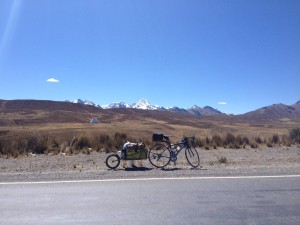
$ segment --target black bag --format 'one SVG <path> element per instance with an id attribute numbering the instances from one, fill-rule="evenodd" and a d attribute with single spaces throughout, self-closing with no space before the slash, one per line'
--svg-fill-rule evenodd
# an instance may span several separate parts
<path id="1" fill-rule="evenodd" d="M 154 142 L 159 142 L 163 141 L 164 137 L 164 135 L 162 134 L 155 134 L 157 133 L 153 134 L 152 139 Z"/>

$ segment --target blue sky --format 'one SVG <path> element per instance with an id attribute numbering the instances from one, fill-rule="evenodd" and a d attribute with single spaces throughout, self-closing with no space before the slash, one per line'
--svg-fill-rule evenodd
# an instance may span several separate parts
<path id="1" fill-rule="evenodd" d="M 89 100 L 101 105 L 122 101 L 133 103 L 144 97 L 151 103 L 167 107 L 176 106 L 187 108 L 195 104 L 202 107 L 208 105 L 227 113 L 244 113 L 274 103 L 294 104 L 300 97 L 300 0 L 145 0 L 0 0 L 0 99 L 24 99 L 71 100 L 79 98 Z M 60 82 L 47 82 L 51 78 Z"/>

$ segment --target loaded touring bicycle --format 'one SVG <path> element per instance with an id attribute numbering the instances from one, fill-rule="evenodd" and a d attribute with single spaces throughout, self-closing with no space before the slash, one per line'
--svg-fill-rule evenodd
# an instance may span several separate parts
<path id="1" fill-rule="evenodd" d="M 183 149 L 185 154 L 184 156 L 188 163 L 193 168 L 197 168 L 200 164 L 200 159 L 197 150 L 193 147 L 195 138 L 194 136 L 190 137 L 184 137 L 180 142 L 172 144 L 170 141 L 169 137 L 162 134 L 153 134 L 152 141 L 156 143 L 148 151 L 144 143 L 133 143 L 129 142 L 125 143 L 121 151 L 117 153 L 112 153 L 107 157 L 105 162 L 107 167 L 111 169 L 116 169 L 120 164 L 121 160 L 143 160 L 148 159 L 150 163 L 154 166 L 158 168 L 163 168 L 171 162 L 176 162 L 178 158 L 178 155 Z"/>

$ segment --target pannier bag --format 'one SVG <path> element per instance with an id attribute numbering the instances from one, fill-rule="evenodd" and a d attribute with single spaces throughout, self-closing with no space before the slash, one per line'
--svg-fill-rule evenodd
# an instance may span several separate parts
<path id="1" fill-rule="evenodd" d="M 147 159 L 148 152 L 146 148 L 144 143 L 134 143 L 128 142 L 124 144 L 122 151 L 122 157 L 127 160 L 136 160 Z"/>
<path id="2" fill-rule="evenodd" d="M 162 135 L 164 134 L 158 134 L 154 133 L 152 137 L 152 141 L 155 142 L 161 142 L 166 141 L 164 142 L 169 142 L 169 137 L 167 136 Z"/>
<path id="3" fill-rule="evenodd" d="M 152 139 L 154 142 L 159 142 L 163 141 L 164 135 L 162 134 L 155 134 L 157 133 L 153 134 Z"/>

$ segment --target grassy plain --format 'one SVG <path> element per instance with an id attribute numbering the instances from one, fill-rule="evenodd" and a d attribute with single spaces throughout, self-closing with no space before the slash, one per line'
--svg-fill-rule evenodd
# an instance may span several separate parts
<path id="1" fill-rule="evenodd" d="M 90 149 L 101 151 L 115 150 L 115 145 L 127 141 L 142 141 L 151 146 L 153 133 L 162 133 L 170 136 L 172 142 L 180 141 L 183 136 L 195 136 L 197 146 L 209 149 L 219 147 L 242 148 L 248 145 L 256 148 L 258 143 L 270 146 L 282 144 L 289 145 L 294 142 L 288 137 L 291 130 L 300 126 L 300 118 L 275 118 L 260 115 L 253 117 L 223 115 L 215 116 L 200 116 L 184 115 L 177 113 L 145 110 L 127 109 L 104 110 L 93 107 L 69 103 L 45 101 L 2 101 L 0 113 L 0 155 L 16 155 L 31 152 L 41 153 L 55 151 L 77 150 Z M 90 124 L 88 117 L 89 112 L 97 117 L 100 123 Z"/>
<path id="2" fill-rule="evenodd" d="M 167 121 L 158 120 L 151 118 L 138 119 L 134 120 L 112 121 L 108 123 L 101 122 L 96 124 L 84 123 L 50 123 L 16 126 L 4 126 L 0 127 L 0 138 L 3 147 L 4 145 L 3 140 L 19 143 L 10 145 L 17 146 L 7 152 L 13 153 L 18 148 L 24 148 L 20 153 L 32 152 L 36 152 L 33 147 L 25 143 L 28 138 L 36 137 L 37 142 L 45 142 L 44 150 L 63 151 L 68 147 L 73 148 L 75 142 L 83 141 L 82 138 L 88 139 L 83 144 L 79 145 L 79 150 L 86 148 L 90 148 L 102 151 L 116 150 L 115 146 L 116 142 L 120 143 L 117 139 L 116 134 L 123 135 L 121 142 L 130 141 L 140 141 L 145 142 L 149 147 L 152 143 L 152 133 L 162 133 L 170 136 L 172 142 L 180 141 L 183 136 L 195 136 L 197 141 L 198 146 L 208 149 L 219 147 L 241 148 L 247 145 L 255 147 L 259 144 L 269 145 L 282 144 L 290 145 L 292 142 L 288 140 L 289 131 L 298 124 L 289 124 L 284 126 L 281 122 L 277 127 L 276 124 L 267 124 L 259 126 L 252 126 L 248 123 L 229 123 L 217 121 L 212 122 L 205 118 L 198 119 L 192 118 L 196 121 L 189 121 L 188 125 L 174 124 Z M 216 142 L 217 137 L 221 139 L 220 143 Z M 278 138 L 274 144 L 274 136 Z M 232 134 L 233 139 L 229 137 Z M 2 151 L 3 155 L 6 152 Z"/>

